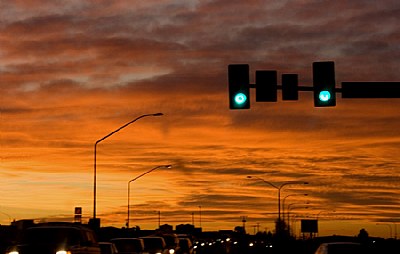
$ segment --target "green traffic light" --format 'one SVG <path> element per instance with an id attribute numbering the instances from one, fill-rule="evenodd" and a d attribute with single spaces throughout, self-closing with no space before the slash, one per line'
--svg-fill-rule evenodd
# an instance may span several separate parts
<path id="1" fill-rule="evenodd" d="M 247 100 L 247 96 L 243 93 L 237 93 L 234 98 L 234 100 L 237 105 L 241 105 L 245 104 Z"/>
<path id="2" fill-rule="evenodd" d="M 331 98 L 331 93 L 328 91 L 320 91 L 320 92 L 318 97 L 320 101 L 324 102 L 328 102 Z"/>

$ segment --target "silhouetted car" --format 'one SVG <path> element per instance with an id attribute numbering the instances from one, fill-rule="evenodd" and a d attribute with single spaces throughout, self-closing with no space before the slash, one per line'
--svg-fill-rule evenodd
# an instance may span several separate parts
<path id="1" fill-rule="evenodd" d="M 145 253 L 152 254 L 168 254 L 170 253 L 166 245 L 166 243 L 163 237 L 153 236 L 149 236 L 147 237 L 141 237 L 142 240 L 143 238 L 144 243 Z"/>
<path id="2" fill-rule="evenodd" d="M 166 248 L 167 248 L 169 253 L 171 254 L 173 253 L 177 254 L 181 254 L 179 242 L 179 239 L 176 234 L 165 234 L 161 236 L 164 238 L 164 239 L 166 243 Z"/>
<path id="3" fill-rule="evenodd" d="M 7 253 L 10 254 L 55 254 L 101 254 L 101 251 L 93 231 L 81 225 L 63 223 L 65 224 L 54 224 L 42 225 L 29 228 L 24 232 L 23 237 L 19 244 L 10 248 Z"/>
<path id="4" fill-rule="evenodd" d="M 193 254 L 194 250 L 193 249 L 193 245 L 191 240 L 189 239 L 191 238 L 179 238 L 180 253 L 183 254 Z"/>
<path id="5" fill-rule="evenodd" d="M 101 250 L 101 254 L 117 254 L 118 252 L 118 251 L 114 243 L 110 242 L 99 242 L 99 246 Z"/>
<path id="6" fill-rule="evenodd" d="M 329 243 L 322 243 L 318 248 L 315 253 L 316 254 L 361 254 L 368 253 L 366 248 L 359 243 L 349 242 L 333 242 Z"/>
<path id="7" fill-rule="evenodd" d="M 118 254 L 142 254 L 144 250 L 144 242 L 142 239 L 138 238 L 115 238 L 110 240 L 116 247 L 118 251 Z"/>

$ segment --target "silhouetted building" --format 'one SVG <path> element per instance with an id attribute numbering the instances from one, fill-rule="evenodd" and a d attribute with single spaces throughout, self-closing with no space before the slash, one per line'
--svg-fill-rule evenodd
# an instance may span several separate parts
<path id="1" fill-rule="evenodd" d="M 165 225 L 160 225 L 159 230 L 160 231 L 163 233 L 173 233 L 173 226 L 172 226 L 168 224 L 163 224 Z"/>

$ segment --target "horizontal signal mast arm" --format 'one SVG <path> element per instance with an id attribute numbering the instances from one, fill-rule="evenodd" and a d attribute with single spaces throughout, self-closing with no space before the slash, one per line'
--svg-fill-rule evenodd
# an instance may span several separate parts
<path id="1" fill-rule="evenodd" d="M 314 91 L 314 88 L 313 87 L 301 86 L 296 87 L 298 88 L 298 91 Z M 252 88 L 256 88 L 256 84 L 249 84 L 249 87 Z M 280 90 L 282 90 L 282 85 L 277 85 L 277 89 Z"/>
<path id="2" fill-rule="evenodd" d="M 341 93 L 343 98 L 400 98 L 400 82 L 377 82 L 342 82 L 342 88 L 335 88 L 335 93 Z M 298 86 L 298 91 L 314 91 L 314 87 L 310 86 Z M 249 84 L 251 88 L 256 88 L 256 84 Z M 278 85 L 276 89 L 282 89 L 282 85 Z"/>
<path id="3" fill-rule="evenodd" d="M 341 92 L 342 94 L 342 98 L 400 98 L 400 82 L 342 82 L 342 87 Z"/>

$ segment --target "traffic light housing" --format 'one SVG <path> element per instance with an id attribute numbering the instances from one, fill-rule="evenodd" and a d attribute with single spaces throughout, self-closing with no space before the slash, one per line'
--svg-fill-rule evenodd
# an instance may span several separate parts
<path id="1" fill-rule="evenodd" d="M 282 100 L 298 100 L 298 75 L 296 74 L 282 74 Z"/>
<path id="2" fill-rule="evenodd" d="M 232 64 L 228 66 L 228 73 L 229 95 L 229 105 L 230 109 L 250 109 L 250 94 L 249 89 L 250 91 L 249 78 L 249 64 Z"/>
<path id="3" fill-rule="evenodd" d="M 329 61 L 325 62 L 313 62 L 313 80 L 314 102 L 314 107 L 327 107 L 336 106 L 335 76 L 334 63 L 333 61 Z"/>
<path id="4" fill-rule="evenodd" d="M 260 71 L 256 71 L 256 102 L 276 102 L 277 100 L 277 71 L 271 70 L 262 70 Z"/>

